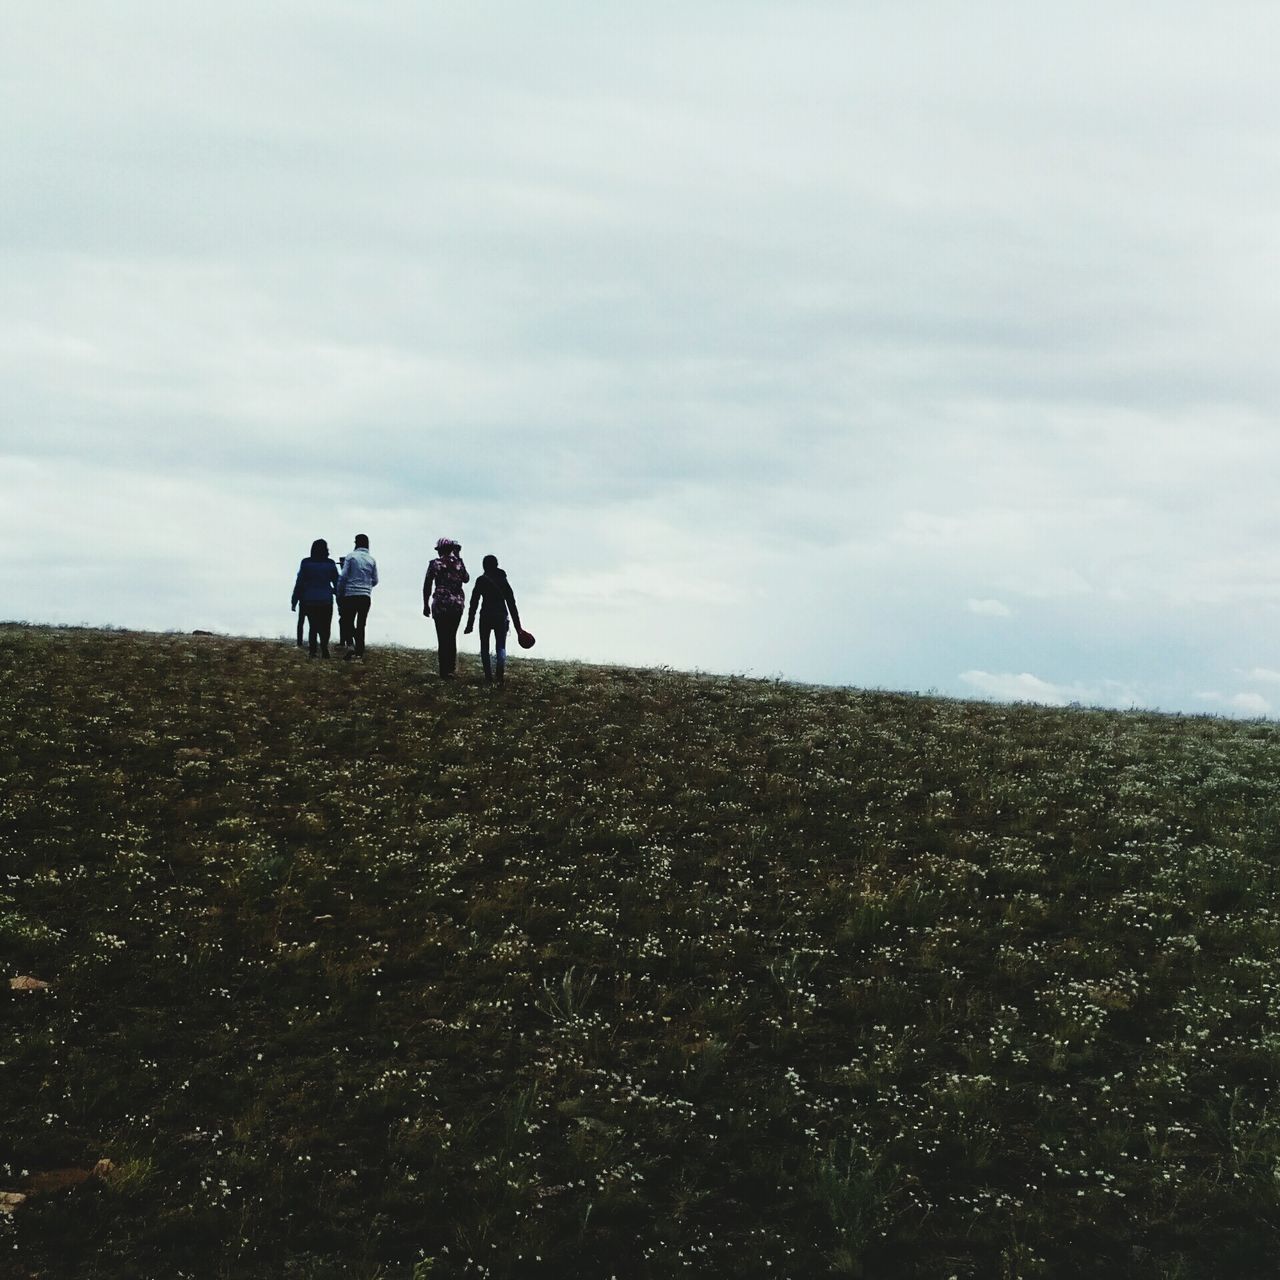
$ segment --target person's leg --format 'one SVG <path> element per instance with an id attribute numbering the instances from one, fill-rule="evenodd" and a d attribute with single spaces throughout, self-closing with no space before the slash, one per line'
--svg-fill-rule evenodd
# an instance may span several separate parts
<path id="1" fill-rule="evenodd" d="M 479 626 L 480 650 L 483 670 L 486 682 L 491 682 L 492 676 L 490 653 L 490 640 L 491 626 L 482 619 Z"/>
<path id="2" fill-rule="evenodd" d="M 434 609 L 432 614 L 437 636 L 437 655 L 439 674 L 442 678 L 449 674 L 447 653 L 449 640 L 449 627 L 445 616 L 439 609 Z"/>
<path id="3" fill-rule="evenodd" d="M 367 596 L 357 596 L 352 599 L 351 633 L 356 656 L 363 656 L 365 649 L 365 638 L 366 624 L 371 605 L 371 598 Z"/>
<path id="4" fill-rule="evenodd" d="M 508 623 L 505 619 L 495 627 L 495 656 L 496 680 L 501 685 L 504 681 L 504 673 L 506 658 L 506 643 L 508 631 Z"/>
<path id="5" fill-rule="evenodd" d="M 322 604 L 317 606 L 317 618 L 320 634 L 321 653 L 324 658 L 329 658 L 329 644 L 331 631 L 333 610 L 332 604 Z"/>
<path id="6" fill-rule="evenodd" d="M 296 643 L 299 648 L 304 647 L 304 630 L 306 619 L 306 614 L 305 605 L 299 603 L 297 611 L 297 638 Z"/>
<path id="7" fill-rule="evenodd" d="M 341 647 L 346 648 L 351 644 L 351 628 L 352 600 L 345 596 L 337 599 L 337 606 L 339 630 L 339 642 Z"/>
<path id="8" fill-rule="evenodd" d="M 457 633 L 461 620 L 461 610 L 446 613 L 442 621 L 443 629 L 441 633 L 443 644 L 443 674 L 451 676 L 455 674 L 457 663 Z"/>
<path id="9" fill-rule="evenodd" d="M 457 636 L 461 623 L 461 612 L 454 614 L 450 636 L 450 673 L 455 674 L 457 666 Z"/>
<path id="10" fill-rule="evenodd" d="M 311 658 L 316 657 L 319 632 L 319 625 L 317 611 L 318 605 L 312 602 L 307 602 L 301 606 L 305 615 L 308 626 L 308 632 L 309 654 Z"/>

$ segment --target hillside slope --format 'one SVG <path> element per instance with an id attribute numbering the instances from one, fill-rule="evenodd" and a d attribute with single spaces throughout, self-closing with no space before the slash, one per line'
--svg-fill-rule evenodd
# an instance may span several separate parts
<path id="1" fill-rule="evenodd" d="M 1270 1276 L 1280 1233 L 1280 1022 L 1280 727 L 1202 719 L 996 706 L 670 673 L 517 661 L 506 691 L 428 678 L 428 654 L 374 650 L 366 665 L 315 662 L 283 642 L 0 627 L 0 952 L 5 978 L 37 977 L 48 989 L 6 992 L 0 1046 L 0 1260 L 25 1277 L 793 1276 Z"/>

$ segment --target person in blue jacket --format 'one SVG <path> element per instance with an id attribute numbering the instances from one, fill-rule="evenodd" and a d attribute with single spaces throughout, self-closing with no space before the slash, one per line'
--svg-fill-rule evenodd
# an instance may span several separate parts
<path id="1" fill-rule="evenodd" d="M 338 604 L 341 642 L 345 650 L 344 658 L 364 657 L 366 621 L 370 610 L 372 589 L 379 584 L 376 562 L 369 550 L 369 540 L 366 534 L 356 534 L 353 552 L 340 560 L 341 570 L 338 589 Z"/>
<path id="2" fill-rule="evenodd" d="M 309 626 L 309 657 L 316 658 L 318 640 L 322 657 L 328 658 L 333 609 L 333 602 L 339 579 L 337 566 L 329 556 L 327 541 L 318 538 L 312 545 L 310 556 L 301 561 L 293 591 L 291 607 L 297 609 L 300 604 Z"/>

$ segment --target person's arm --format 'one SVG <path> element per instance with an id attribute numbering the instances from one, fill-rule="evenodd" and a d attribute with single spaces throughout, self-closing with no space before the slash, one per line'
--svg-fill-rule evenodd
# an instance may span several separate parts
<path id="1" fill-rule="evenodd" d="M 370 587 L 376 587 L 379 581 L 376 561 L 370 555 L 371 578 Z"/>
<path id="2" fill-rule="evenodd" d="M 302 566 L 300 565 L 296 578 L 291 599 L 291 610 L 295 610 L 300 602 L 300 597 L 302 578 Z"/>
<path id="3" fill-rule="evenodd" d="M 341 597 L 345 592 L 349 581 L 350 571 L 352 563 L 352 557 L 344 557 L 341 571 L 339 575 L 337 586 L 337 594 Z"/>
<path id="4" fill-rule="evenodd" d="M 483 580 L 477 580 L 471 594 L 468 615 L 464 633 L 472 633 L 474 626 L 474 622 L 483 587 Z"/>
<path id="5" fill-rule="evenodd" d="M 517 633 L 522 631 L 518 609 L 515 598 L 513 588 L 508 580 L 505 585 L 505 594 L 506 600 L 511 616 L 513 624 Z"/>
<path id="6" fill-rule="evenodd" d="M 435 562 L 433 559 L 429 564 L 424 580 L 423 589 L 423 615 L 430 618 L 430 609 L 429 604 L 432 587 L 435 576 Z"/>
<path id="7" fill-rule="evenodd" d="M 340 580 L 336 565 L 330 560 L 329 579 L 331 587 L 335 594 L 340 594 L 339 586 Z"/>
<path id="8" fill-rule="evenodd" d="M 463 561 L 459 556 L 458 561 L 461 573 L 461 582 L 465 584 L 470 581 L 470 576 Z"/>

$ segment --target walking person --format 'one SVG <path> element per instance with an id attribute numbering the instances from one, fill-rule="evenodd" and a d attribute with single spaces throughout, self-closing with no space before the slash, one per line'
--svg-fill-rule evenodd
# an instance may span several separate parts
<path id="1" fill-rule="evenodd" d="M 336 601 L 336 605 L 339 633 L 339 646 L 345 654 L 352 644 L 351 636 L 350 617 L 342 587 L 342 577 L 346 561 L 346 556 L 338 558 L 337 563 L 339 571 L 339 583 Z"/>
<path id="2" fill-rule="evenodd" d="M 491 554 L 483 558 L 483 571 L 472 590 L 465 634 L 473 632 L 477 610 L 479 607 L 481 657 L 486 684 L 496 679 L 498 685 L 503 685 L 506 659 L 506 642 L 508 631 L 508 613 L 518 635 L 522 630 L 514 593 L 505 571 L 500 568 L 496 557 Z M 492 636 L 494 647 L 492 664 L 490 653 L 490 640 Z"/>
<path id="3" fill-rule="evenodd" d="M 316 539 L 312 544 L 310 556 L 301 561 L 293 591 L 291 607 L 297 609 L 300 605 L 309 627 L 309 657 L 316 658 L 318 641 L 322 658 L 328 658 L 334 596 L 338 581 L 338 569 L 330 557 L 327 542 L 323 539 Z"/>
<path id="4" fill-rule="evenodd" d="M 424 617 L 434 617 L 437 639 L 439 674 L 442 679 L 454 678 L 457 659 L 457 633 L 466 601 L 464 587 L 469 580 L 469 574 L 460 556 L 461 544 L 452 538 L 442 537 L 434 544 L 438 556 L 429 563 L 423 585 Z"/>
<path id="5" fill-rule="evenodd" d="M 371 591 L 378 583 L 377 565 L 369 550 L 369 540 L 366 534 L 356 534 L 352 552 L 343 559 L 343 567 L 339 578 L 338 589 L 340 617 L 345 624 L 343 630 L 345 643 L 350 646 L 344 654 L 344 658 L 358 657 L 363 658 L 365 650 L 365 627 L 371 604 Z"/>

